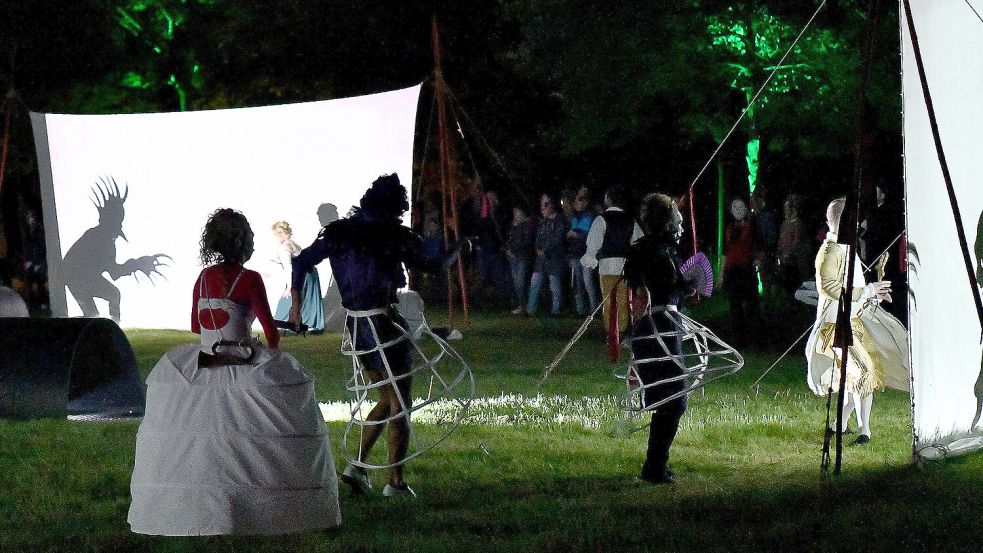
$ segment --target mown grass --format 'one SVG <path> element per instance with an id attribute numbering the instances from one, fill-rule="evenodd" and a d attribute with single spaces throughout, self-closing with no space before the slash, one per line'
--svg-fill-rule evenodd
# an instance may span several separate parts
<path id="1" fill-rule="evenodd" d="M 798 348 L 754 390 L 749 386 L 800 332 L 807 314 L 770 331 L 775 350 L 745 353 L 747 364 L 742 371 L 693 396 L 672 454 L 677 485 L 654 488 L 636 481 L 645 446 L 645 433 L 613 435 L 614 417 L 595 428 L 551 421 L 461 427 L 451 439 L 410 466 L 407 477 L 421 496 L 414 501 L 394 501 L 378 496 L 358 500 L 342 489 L 343 526 L 333 531 L 282 537 L 162 538 L 130 534 L 126 521 L 137 422 L 76 423 L 58 420 L 0 421 L 0 551 L 244 551 L 647 551 L 980 551 L 975 535 L 983 510 L 983 457 L 972 456 L 917 468 L 911 464 L 908 396 L 893 391 L 877 395 L 874 406 L 874 441 L 867 446 L 845 448 L 843 475 L 821 483 L 818 471 L 825 402 L 809 393 L 803 381 L 804 361 Z M 479 395 L 563 395 L 575 398 L 612 396 L 621 390 L 600 350 L 600 331 L 591 331 L 547 381 L 539 386 L 543 369 L 580 323 L 575 319 L 524 319 L 480 313 L 457 344 L 476 372 Z M 317 394 L 322 401 L 345 399 L 343 384 L 352 369 L 338 351 L 338 336 L 287 337 L 283 344 L 317 376 Z M 144 375 L 169 346 L 192 339 L 188 332 L 129 331 L 129 335 Z M 723 328 L 717 304 L 706 304 L 696 311 Z M 329 423 L 332 439 L 338 444 L 344 424 Z"/>

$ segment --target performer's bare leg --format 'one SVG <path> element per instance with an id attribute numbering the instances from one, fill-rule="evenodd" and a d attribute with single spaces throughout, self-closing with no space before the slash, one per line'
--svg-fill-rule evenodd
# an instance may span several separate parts
<path id="1" fill-rule="evenodd" d="M 389 464 L 398 464 L 390 469 L 390 483 L 394 486 L 400 486 L 404 483 L 403 478 L 403 466 L 399 463 L 405 458 L 409 448 L 410 418 L 409 410 L 412 405 L 412 399 L 410 395 L 411 381 L 412 377 L 407 377 L 400 380 L 395 387 L 386 387 L 385 392 L 390 408 L 389 416 L 393 416 L 403 412 L 403 415 L 390 421 L 387 435 L 389 455 Z"/>
<path id="2" fill-rule="evenodd" d="M 364 463 L 368 457 L 371 450 L 381 433 L 385 423 L 379 424 L 367 424 L 363 428 L 358 458 L 360 462 Z M 369 413 L 366 418 L 367 421 L 377 422 L 386 419 L 390 414 L 391 408 L 389 402 L 385 400 L 385 391 L 389 387 L 384 387 L 380 389 L 380 400 Z M 367 371 L 373 384 L 383 379 L 377 371 Z"/>
<path id="3" fill-rule="evenodd" d="M 398 380 L 396 386 L 388 385 L 379 387 L 379 401 L 366 417 L 367 421 L 377 422 L 394 416 L 402 412 L 411 408 L 412 402 L 410 393 L 412 376 Z M 409 413 L 388 422 L 387 441 L 390 464 L 395 464 L 405 459 L 409 446 Z M 364 463 L 386 424 L 370 424 L 365 426 L 362 436 L 359 457 L 359 461 Z M 395 486 L 403 484 L 403 466 L 399 465 L 390 468 L 390 484 Z M 366 373 L 374 384 L 388 379 L 388 374 L 382 370 L 372 370 L 367 369 Z"/>

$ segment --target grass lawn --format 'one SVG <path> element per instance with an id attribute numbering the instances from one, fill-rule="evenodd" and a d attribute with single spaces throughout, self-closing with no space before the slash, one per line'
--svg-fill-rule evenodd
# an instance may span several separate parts
<path id="1" fill-rule="evenodd" d="M 341 489 L 343 526 L 328 532 L 278 537 L 160 538 L 131 534 L 126 519 L 137 421 L 86 423 L 52 420 L 0 422 L 0 551 L 246 551 L 767 551 L 981 551 L 974 531 L 983 519 L 983 456 L 976 455 L 918 467 L 912 466 L 908 396 L 894 391 L 876 395 L 871 445 L 845 448 L 843 475 L 821 483 L 819 468 L 825 402 L 807 391 L 800 345 L 754 390 L 749 386 L 808 324 L 808 313 L 769 333 L 773 347 L 745 353 L 746 365 L 741 372 L 694 394 L 672 451 L 676 485 L 656 488 L 635 480 L 644 456 L 645 434 L 611 434 L 617 419 L 609 399 L 621 390 L 602 354 L 599 329 L 589 333 L 543 385 L 538 385 L 544 368 L 580 324 L 578 319 L 527 319 L 479 313 L 456 345 L 475 371 L 479 396 L 566 396 L 542 410 L 534 402 L 504 413 L 497 424 L 466 424 L 438 448 L 410 465 L 406 478 L 421 496 L 416 500 L 358 499 Z M 287 338 L 282 345 L 316 375 L 318 397 L 323 401 L 346 399 L 343 384 L 350 375 L 349 361 L 338 353 L 338 335 Z M 169 346 L 194 339 L 190 332 L 128 331 L 144 376 Z M 710 302 L 697 308 L 694 317 L 722 325 L 719 304 Z M 329 423 L 338 461 L 342 422 Z M 375 474 L 376 489 L 381 489 L 383 476 Z"/>

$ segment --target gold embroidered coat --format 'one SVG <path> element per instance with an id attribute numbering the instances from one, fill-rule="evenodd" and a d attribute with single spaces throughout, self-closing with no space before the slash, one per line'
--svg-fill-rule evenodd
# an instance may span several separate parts
<path id="1" fill-rule="evenodd" d="M 853 286 L 851 321 L 853 333 L 853 345 L 849 347 L 846 390 L 864 396 L 887 387 L 908 391 L 910 382 L 910 364 L 907 331 L 899 321 L 879 305 L 865 285 L 861 263 L 857 257 Z M 833 347 L 837 307 L 846 279 L 847 247 L 836 243 L 834 234 L 821 245 L 815 261 L 817 290 L 819 294 L 816 323 L 805 348 L 808 365 L 808 383 L 815 394 L 826 395 L 830 387 L 837 390 L 839 378 L 838 365 L 840 361 L 839 348 Z"/>

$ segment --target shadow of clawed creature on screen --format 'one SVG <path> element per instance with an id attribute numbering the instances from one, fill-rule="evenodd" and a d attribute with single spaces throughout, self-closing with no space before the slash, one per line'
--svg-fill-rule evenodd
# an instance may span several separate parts
<path id="1" fill-rule="evenodd" d="M 138 274 L 142 273 L 154 285 L 153 275 L 166 279 L 159 269 L 169 265 L 162 260 L 172 260 L 167 254 L 147 255 L 117 263 L 115 242 L 118 237 L 127 240 L 121 226 L 125 217 L 124 203 L 128 196 L 128 185 L 122 193 L 111 176 L 108 181 L 102 177 L 92 189 L 94 196 L 92 200 L 98 212 L 98 224 L 84 232 L 80 238 L 70 247 L 64 257 L 63 266 L 67 286 L 86 317 L 98 317 L 99 313 L 94 298 L 108 300 L 111 319 L 119 322 L 121 310 L 121 293 L 113 282 L 123 276 L 132 275 L 139 281 Z M 108 273 L 110 279 L 105 278 L 104 273 Z"/>

